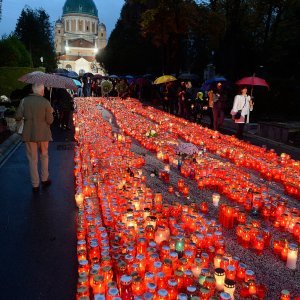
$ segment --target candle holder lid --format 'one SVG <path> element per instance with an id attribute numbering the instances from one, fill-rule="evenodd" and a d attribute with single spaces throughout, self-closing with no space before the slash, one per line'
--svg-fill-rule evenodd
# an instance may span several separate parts
<path id="1" fill-rule="evenodd" d="M 158 294 L 160 297 L 164 297 L 168 296 L 168 291 L 165 289 L 160 289 L 158 290 Z"/>

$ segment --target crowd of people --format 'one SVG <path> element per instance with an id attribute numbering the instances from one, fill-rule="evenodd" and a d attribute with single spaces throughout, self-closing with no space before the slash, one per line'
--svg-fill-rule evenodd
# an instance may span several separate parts
<path id="1" fill-rule="evenodd" d="M 112 88 L 108 96 L 115 97 L 117 96 L 122 98 L 131 97 L 136 98 L 145 103 L 150 103 L 155 106 L 161 107 L 165 111 L 193 122 L 201 123 L 205 114 L 209 119 L 209 128 L 216 130 L 220 130 L 224 122 L 225 112 L 228 108 L 228 91 L 222 82 L 213 82 L 208 89 L 203 90 L 195 82 L 189 81 L 170 81 L 163 84 L 156 85 L 149 79 L 141 78 L 128 80 L 124 78 L 111 79 L 88 76 L 80 79 L 82 83 L 77 92 L 78 97 L 102 96 L 103 94 L 101 87 L 102 80 L 109 80 L 112 84 Z M 238 93 L 234 99 L 234 104 L 230 112 L 235 123 L 237 123 L 237 129 L 236 136 L 242 140 L 243 134 L 244 124 L 249 122 L 249 115 L 253 108 L 253 103 L 250 96 L 245 97 L 247 94 L 247 86 L 241 86 Z M 237 118 L 237 111 L 242 110 L 241 118 Z M 244 102 L 240 99 L 246 99 Z M 245 102 L 245 105 L 241 104 Z"/>

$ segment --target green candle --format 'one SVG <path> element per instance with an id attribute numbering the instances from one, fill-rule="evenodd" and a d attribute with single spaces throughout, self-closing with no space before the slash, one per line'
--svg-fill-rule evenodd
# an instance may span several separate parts
<path id="1" fill-rule="evenodd" d="M 176 240 L 175 243 L 175 249 L 177 252 L 181 252 L 184 251 L 184 236 L 182 235 L 178 235 Z"/>

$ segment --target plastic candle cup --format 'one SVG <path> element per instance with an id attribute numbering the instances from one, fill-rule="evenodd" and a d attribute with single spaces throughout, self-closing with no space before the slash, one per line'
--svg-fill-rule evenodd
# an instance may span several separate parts
<path id="1" fill-rule="evenodd" d="M 182 253 L 184 250 L 184 236 L 182 235 L 178 235 L 175 242 L 175 251 L 178 253 Z"/>
<path id="2" fill-rule="evenodd" d="M 214 276 L 216 280 L 216 288 L 218 291 L 222 291 L 224 288 L 225 272 L 225 270 L 221 268 L 216 268 L 215 271 Z"/>
<path id="3" fill-rule="evenodd" d="M 220 198 L 220 195 L 217 193 L 213 193 L 212 196 L 213 205 L 216 207 L 218 207 Z"/>
<path id="4" fill-rule="evenodd" d="M 298 248 L 296 244 L 290 243 L 292 244 L 289 244 L 287 256 L 287 260 L 286 264 L 287 268 L 294 270 L 296 269 L 297 260 L 298 254 Z"/>

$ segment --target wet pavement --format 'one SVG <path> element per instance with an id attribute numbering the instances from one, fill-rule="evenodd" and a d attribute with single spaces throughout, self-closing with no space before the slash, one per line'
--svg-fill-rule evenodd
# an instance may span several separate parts
<path id="1" fill-rule="evenodd" d="M 50 142 L 49 149 L 50 164 L 49 168 L 52 185 L 45 190 L 41 189 L 39 193 L 33 194 L 30 181 L 27 159 L 25 155 L 25 147 L 23 142 L 0 168 L 0 179 L 1 185 L 0 204 L 1 208 L 0 213 L 1 273 L 0 277 L 1 287 L 1 299 L 75 299 L 77 278 L 76 243 L 76 207 L 74 202 L 73 153 L 74 144 L 71 132 L 63 132 L 54 127 L 53 132 L 54 142 Z"/>

